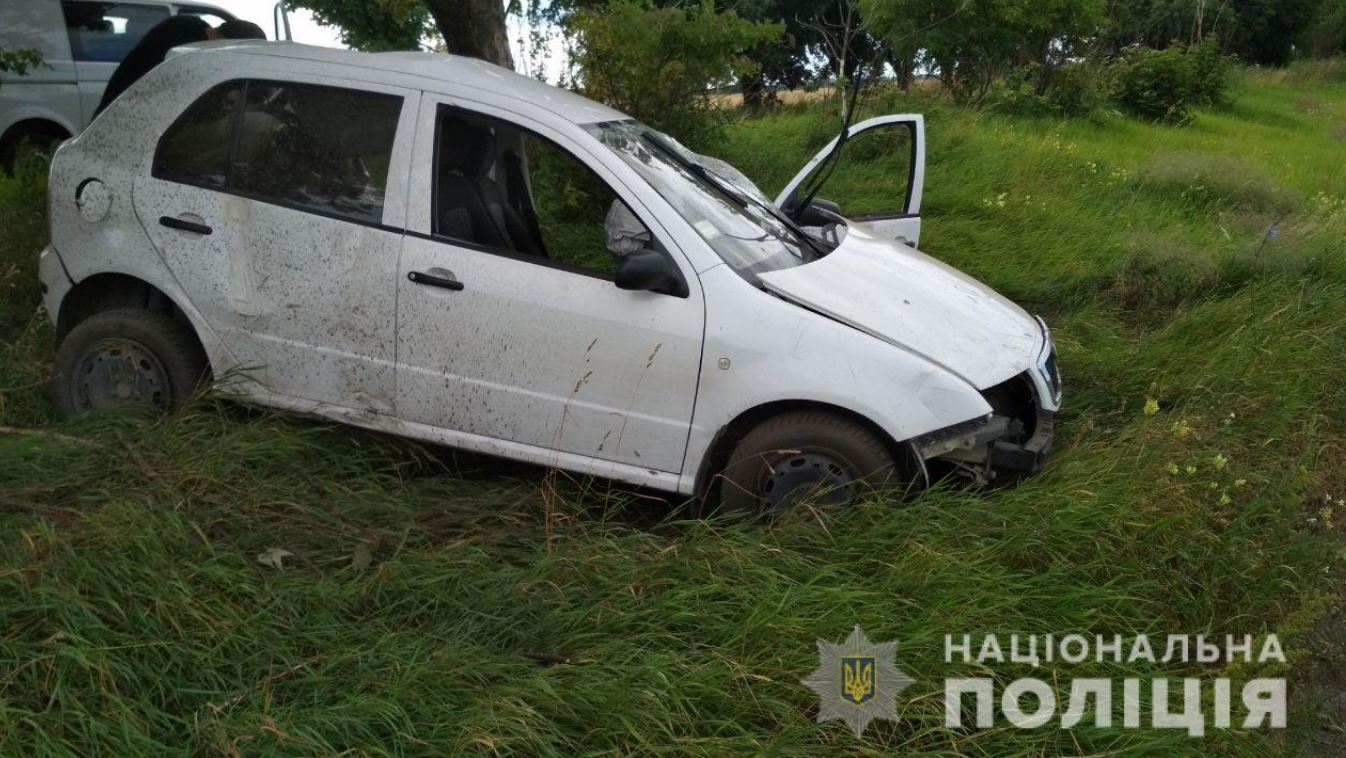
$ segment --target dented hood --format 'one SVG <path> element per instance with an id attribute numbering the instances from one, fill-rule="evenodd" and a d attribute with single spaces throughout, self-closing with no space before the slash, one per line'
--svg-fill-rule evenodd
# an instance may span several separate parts
<path id="1" fill-rule="evenodd" d="M 765 287 L 778 295 L 921 356 L 964 378 L 979 390 L 990 387 L 1033 367 L 1045 342 L 1038 320 L 982 283 L 914 249 L 877 237 L 861 224 L 852 224 L 842 244 L 824 258 L 806 265 L 758 274 Z"/>

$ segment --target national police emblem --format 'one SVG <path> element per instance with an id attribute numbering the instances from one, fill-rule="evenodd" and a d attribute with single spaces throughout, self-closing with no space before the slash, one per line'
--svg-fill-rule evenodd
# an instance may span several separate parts
<path id="1" fill-rule="evenodd" d="M 801 682 L 819 695 L 818 722 L 836 719 L 844 721 L 859 738 L 871 720 L 879 719 L 897 720 L 895 702 L 896 696 L 914 681 L 895 665 L 896 642 L 872 643 L 858 625 L 841 645 L 818 640 L 819 667 Z"/>

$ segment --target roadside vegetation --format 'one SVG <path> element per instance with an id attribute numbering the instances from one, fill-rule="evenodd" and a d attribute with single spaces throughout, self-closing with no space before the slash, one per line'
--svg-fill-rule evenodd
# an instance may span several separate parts
<path id="1" fill-rule="evenodd" d="M 1346 347 L 1346 69 L 1336 61 L 1247 74 L 1219 110 L 1194 109 L 1183 128 L 1110 115 L 1062 121 L 971 109 L 920 93 L 878 92 L 863 100 L 864 113 L 923 111 L 929 140 L 922 247 L 1046 317 L 1054 327 L 1067 394 L 1055 453 L 1044 473 L 1013 488 L 980 492 L 945 486 L 912 500 L 796 515 L 766 529 L 684 520 L 677 504 L 609 486 L 204 398 L 171 419 L 113 416 L 57 422 L 46 394 L 53 334 L 41 309 L 34 262 L 46 236 L 42 164 L 31 161 L 0 183 L 0 755 L 236 754 L 807 755 L 893 752 L 945 755 L 1340 755 L 1340 732 L 1321 703 L 1341 696 L 1340 601 L 1346 509 L 1346 392 L 1339 378 Z M 1219 730 L 1197 740 L 1176 729 L 944 729 L 941 678 L 961 675 L 1061 681 L 1084 676 L 1288 676 L 1293 706 L 1287 732 Z M 943 664 L 943 634 L 1277 634 L 1288 647 L 1288 672 L 1251 665 L 1051 664 L 1037 669 Z M 873 640 L 898 639 L 897 663 L 917 681 L 899 700 L 900 723 L 876 722 L 859 741 L 839 722 L 816 724 L 814 695 L 798 681 L 817 665 L 815 640 L 840 641 L 858 623 Z M 836 103 L 793 105 L 731 124 L 709 151 L 738 165 L 772 195 L 836 130 Z M 824 197 L 881 208 L 904 175 L 884 183 L 850 181 L 839 171 Z"/>

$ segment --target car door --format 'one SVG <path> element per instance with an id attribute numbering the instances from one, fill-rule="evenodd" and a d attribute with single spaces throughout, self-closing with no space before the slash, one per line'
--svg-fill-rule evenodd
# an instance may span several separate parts
<path id="1" fill-rule="evenodd" d="M 208 90 L 162 136 L 153 161 L 135 181 L 134 200 L 139 217 L 176 279 L 233 355 L 237 368 L 216 381 L 242 382 L 243 391 L 375 412 L 391 412 L 395 395 L 395 281 L 404 213 L 405 172 L 417 102 L 415 93 L 374 85 L 361 89 L 305 82 L 252 79 L 227 81 Z"/>
<path id="2" fill-rule="evenodd" d="M 617 180 L 613 170 L 583 151 L 581 137 L 503 111 L 426 94 L 422 104 L 409 190 L 408 234 L 403 243 L 398 299 L 398 414 L 403 420 L 451 431 L 457 443 L 498 452 L 487 440 L 506 441 L 516 457 L 564 464 L 591 458 L 663 473 L 680 472 L 694 406 L 705 312 L 696 275 L 675 249 L 661 248 L 687 279 L 683 296 L 617 289 L 613 280 L 617 260 L 604 248 L 604 220 L 617 202 L 649 230 L 654 245 L 667 237 L 642 204 Z"/>
<path id="3" fill-rule="evenodd" d="M 817 197 L 839 203 L 844 217 L 866 223 L 883 235 L 914 247 L 918 244 L 920 231 L 920 208 L 925 166 L 925 150 L 923 116 L 918 114 L 898 114 L 872 118 L 852 126 L 839 155 L 829 160 L 837 141 L 836 137 L 814 156 L 783 189 L 776 200 L 777 206 L 787 210 L 817 189 Z"/>

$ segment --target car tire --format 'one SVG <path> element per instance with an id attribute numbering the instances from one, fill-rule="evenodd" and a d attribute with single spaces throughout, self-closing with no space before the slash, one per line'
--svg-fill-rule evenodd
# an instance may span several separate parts
<path id="1" fill-rule="evenodd" d="M 802 501 L 825 506 L 847 503 L 878 490 L 908 490 L 915 478 L 898 464 L 886 442 L 865 425 L 853 419 L 825 411 L 808 410 L 783 413 L 762 422 L 741 439 L 734 448 L 718 481 L 719 513 L 771 519 L 783 514 Z"/>
<path id="2" fill-rule="evenodd" d="M 202 383 L 207 374 L 208 362 L 193 333 L 187 325 L 165 313 L 140 309 L 117 309 L 97 313 L 77 325 L 62 340 L 55 355 L 53 389 L 58 412 L 65 418 L 85 412 L 127 408 L 144 408 L 163 413 L 179 409 Z"/>

